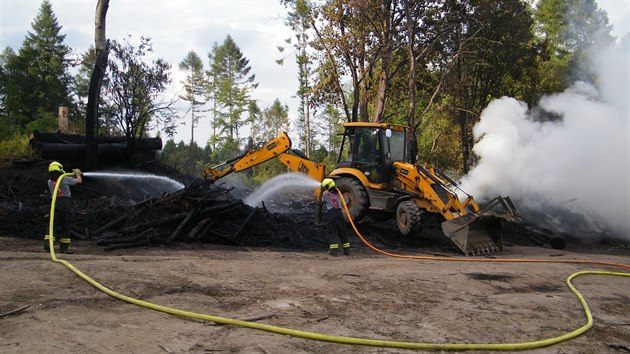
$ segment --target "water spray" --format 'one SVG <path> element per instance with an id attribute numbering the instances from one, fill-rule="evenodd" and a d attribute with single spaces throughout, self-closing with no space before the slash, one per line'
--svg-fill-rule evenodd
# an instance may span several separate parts
<path id="1" fill-rule="evenodd" d="M 164 176 L 160 176 L 151 174 L 133 173 L 104 172 L 84 172 L 83 175 L 85 177 L 102 178 L 124 179 L 140 179 L 155 182 L 159 182 L 164 183 L 172 187 L 174 191 L 184 189 L 185 185 L 177 181 Z"/>
<path id="2" fill-rule="evenodd" d="M 244 199 L 244 202 L 249 205 L 255 207 L 260 206 L 260 203 L 274 195 L 290 193 L 291 191 L 291 187 L 298 189 L 306 189 L 313 190 L 321 185 L 319 182 L 303 174 L 294 172 L 277 176 L 271 179 L 266 182 Z"/>

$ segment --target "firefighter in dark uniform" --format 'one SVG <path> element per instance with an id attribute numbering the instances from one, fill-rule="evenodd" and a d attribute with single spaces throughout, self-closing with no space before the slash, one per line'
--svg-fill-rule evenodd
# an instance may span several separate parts
<path id="1" fill-rule="evenodd" d="M 56 200 L 55 209 L 55 216 L 54 220 L 55 226 L 55 232 L 59 232 L 60 250 L 61 253 L 74 253 L 69 247 L 71 242 L 71 236 L 70 231 L 72 215 L 72 204 L 70 186 L 82 183 L 82 175 L 80 170 L 74 168 L 72 176 L 66 176 L 61 180 Z M 49 176 L 48 185 L 51 195 L 51 197 L 60 176 L 65 173 L 62 166 L 59 162 L 53 161 L 48 168 Z M 49 251 L 49 243 L 50 235 L 45 235 L 44 249 Z"/>
<path id="2" fill-rule="evenodd" d="M 348 256 L 350 253 L 350 243 L 348 239 L 346 225 L 341 208 L 342 208 L 340 196 L 334 182 L 331 178 L 325 178 L 322 182 L 322 186 L 325 190 L 322 197 L 324 205 L 327 211 L 325 217 L 327 220 L 327 228 L 330 238 L 329 254 L 336 257 L 339 251 L 340 241 L 342 246 L 343 254 Z"/>

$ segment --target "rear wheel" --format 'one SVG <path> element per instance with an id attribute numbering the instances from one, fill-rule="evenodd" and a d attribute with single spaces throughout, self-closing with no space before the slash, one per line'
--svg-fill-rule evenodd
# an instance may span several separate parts
<path id="1" fill-rule="evenodd" d="M 398 227 L 400 231 L 403 235 L 407 235 L 413 231 L 415 227 L 419 224 L 420 220 L 420 211 L 416 203 L 412 200 L 408 200 L 400 203 L 397 208 L 396 217 Z"/>
<path id="2" fill-rule="evenodd" d="M 336 187 L 342 194 L 353 221 L 357 222 L 364 218 L 369 208 L 369 196 L 364 186 L 356 178 L 348 177 L 340 177 L 335 182 Z"/>

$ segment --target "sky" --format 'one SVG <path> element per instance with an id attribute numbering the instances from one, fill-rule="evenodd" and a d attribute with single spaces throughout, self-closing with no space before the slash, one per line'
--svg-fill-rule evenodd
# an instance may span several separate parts
<path id="1" fill-rule="evenodd" d="M 185 74 L 178 69 L 178 65 L 190 50 L 194 50 L 204 61 L 204 66 L 208 66 L 207 56 L 215 42 L 221 44 L 229 33 L 250 63 L 259 85 L 253 94 L 262 110 L 269 107 L 276 98 L 290 107 L 290 119 L 296 119 L 298 102 L 295 94 L 298 85 L 295 58 L 290 56 L 292 51 L 278 53 L 277 46 L 282 46 L 292 33 L 284 23 L 286 11 L 278 0 L 111 0 L 107 16 L 107 38 L 121 40 L 128 34 L 138 39 L 142 34 L 153 39 L 154 57 L 166 59 L 172 66 L 172 83 L 165 96 L 173 97 L 181 91 Z M 51 0 L 53 10 L 66 37 L 64 42 L 79 54 L 88 49 L 94 42 L 94 16 L 97 0 Z M 41 5 L 41 0 L 0 0 L 0 49 L 8 46 L 18 50 Z M 613 35 L 619 38 L 630 31 L 630 6 L 628 0 L 597 0 L 598 5 L 607 12 L 610 22 L 613 26 Z M 206 116 L 195 130 L 195 141 L 203 146 L 210 134 L 209 120 Z M 190 124 L 188 116 L 187 125 L 179 128 L 174 140 L 190 142 Z M 288 55 L 283 66 L 276 64 L 276 60 Z M 188 107 L 183 101 L 178 106 L 184 114 Z"/>

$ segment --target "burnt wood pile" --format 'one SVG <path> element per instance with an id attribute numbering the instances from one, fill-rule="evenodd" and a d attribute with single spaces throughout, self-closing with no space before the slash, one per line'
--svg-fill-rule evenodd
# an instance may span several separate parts
<path id="1" fill-rule="evenodd" d="M 245 246 L 265 246 L 295 249 L 313 249 L 320 248 L 327 243 L 324 236 L 325 231 L 313 224 L 314 215 L 294 215 L 291 219 L 284 215 L 271 213 L 265 208 L 253 208 L 245 204 L 239 199 L 232 198 L 229 189 L 213 185 L 206 181 L 198 180 L 183 190 L 139 203 L 125 210 L 113 219 L 92 231 L 91 238 L 107 249 L 112 249 L 160 244 L 169 245 L 178 242 L 195 242 Z"/>
<path id="2" fill-rule="evenodd" d="M 150 198 L 142 191 L 146 185 L 122 181 L 86 179 L 84 184 L 71 188 L 74 210 L 72 238 L 94 242 L 108 250 L 122 248 L 156 246 L 168 247 L 180 243 L 203 243 L 240 246 L 281 248 L 291 250 L 324 250 L 328 248 L 329 239 L 326 230 L 314 222 L 316 205 L 300 200 L 292 200 L 290 213 L 272 213 L 266 207 L 252 208 L 233 196 L 242 192 L 182 175 L 156 161 L 130 167 L 135 171 L 171 177 L 187 185 L 183 190 Z M 41 240 L 47 234 L 51 199 L 47 186 L 47 167 L 50 160 L 16 162 L 0 170 L 0 235 Z M 558 248 L 553 244 L 560 236 L 570 249 L 589 249 L 626 250 L 630 248 L 629 242 L 601 232 L 588 239 L 577 238 L 568 234 L 560 234 L 541 227 L 541 222 L 527 224 L 507 224 L 504 231 L 504 245 L 508 246 L 512 244 Z M 396 249 L 427 249 L 431 252 L 439 251 L 452 252 L 452 246 L 443 235 L 438 223 L 427 219 L 420 235 L 400 236 L 394 221 L 378 222 L 367 220 L 361 222 L 358 227 L 363 235 L 378 246 Z M 353 246 L 361 247 L 358 238 L 351 236 Z M 64 165 L 68 171 L 76 166 Z M 302 205 L 298 209 L 294 204 Z"/>
<path id="3" fill-rule="evenodd" d="M 274 247 L 295 250 L 319 250 L 328 248 L 328 241 L 325 230 L 314 223 L 314 205 L 311 212 L 301 212 L 289 215 L 271 213 L 264 207 L 252 208 L 233 196 L 230 189 L 201 180 L 187 180 L 188 186 L 180 191 L 142 200 L 136 197 L 137 185 L 93 180 L 84 177 L 84 183 L 71 188 L 74 210 L 71 236 L 75 239 L 93 241 L 107 249 L 163 245 L 172 245 L 183 242 L 192 243 L 209 243 L 227 245 Z M 41 239 L 47 234 L 51 199 L 47 187 L 47 166 L 50 161 L 45 160 L 4 168 L 0 174 L 0 235 L 34 239 Z M 146 164 L 135 168 L 149 173 L 174 172 L 158 164 Z"/>

